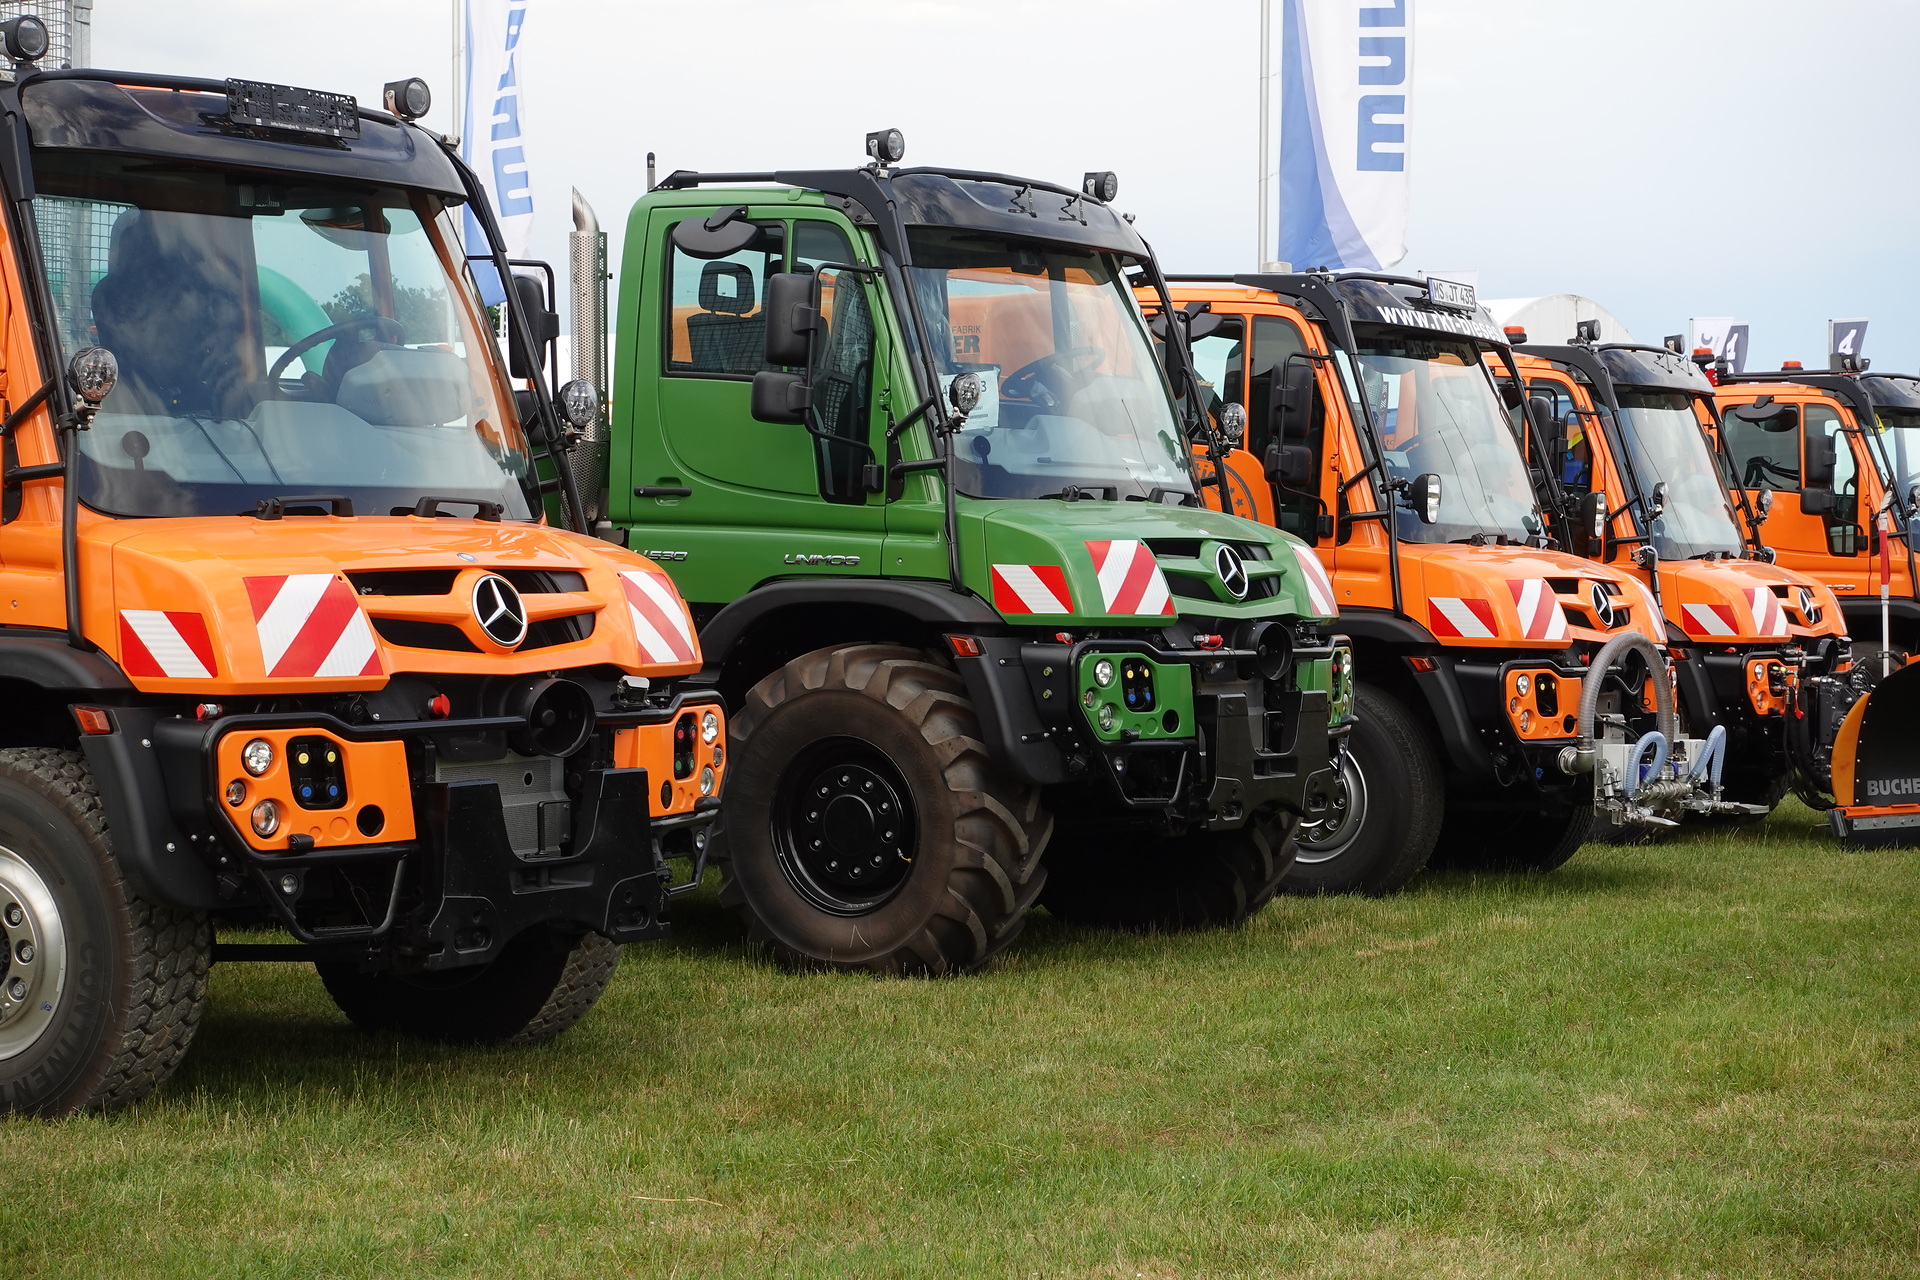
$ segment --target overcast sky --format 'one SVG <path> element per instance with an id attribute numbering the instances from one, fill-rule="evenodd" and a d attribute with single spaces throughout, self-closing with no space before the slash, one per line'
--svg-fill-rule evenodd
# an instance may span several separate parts
<path id="1" fill-rule="evenodd" d="M 1689 315 L 1735 315 L 1752 323 L 1753 367 L 1822 359 L 1828 317 L 1871 317 L 1866 351 L 1882 369 L 1920 370 L 1914 62 L 1920 55 L 1920 2 L 1906 0 L 1417 0 L 1416 112 L 1412 136 L 1413 212 L 1406 269 L 1477 269 L 1485 297 L 1573 292 L 1593 295 L 1649 342 L 1682 329 Z M 901 127 L 909 162 L 1004 171 L 1071 183 L 1090 168 L 1118 170 L 1121 200 L 1171 271 L 1249 270 L 1254 257 L 1259 0 L 708 0 L 531 0 L 526 75 L 539 255 L 564 263 L 569 185 L 580 187 L 617 243 L 626 211 L 644 190 L 645 152 L 658 151 L 662 171 L 856 165 L 867 129 Z M 440 94 L 430 124 L 448 122 L 451 0 L 96 0 L 95 61 L 115 68 L 274 80 L 377 98 L 384 81 L 418 73 Z"/>

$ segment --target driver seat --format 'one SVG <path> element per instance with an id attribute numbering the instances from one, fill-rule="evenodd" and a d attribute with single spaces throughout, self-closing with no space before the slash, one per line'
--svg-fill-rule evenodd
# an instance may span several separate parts
<path id="1" fill-rule="evenodd" d="M 122 380 L 114 395 L 131 398 L 130 410 L 154 415 L 225 418 L 245 416 L 252 400 L 245 390 L 243 299 L 249 296 L 236 260 L 205 232 L 223 219 L 134 208 L 121 213 L 112 228 L 107 272 L 93 288 L 91 303 L 96 339 L 117 356 Z"/>

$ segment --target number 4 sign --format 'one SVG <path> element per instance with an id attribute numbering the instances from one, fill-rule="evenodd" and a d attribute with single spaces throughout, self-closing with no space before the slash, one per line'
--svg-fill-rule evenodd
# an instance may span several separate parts
<path id="1" fill-rule="evenodd" d="M 1829 346 L 1830 368 L 1837 370 L 1844 369 L 1845 363 L 1860 357 L 1869 321 L 1865 318 L 1829 320 Z"/>

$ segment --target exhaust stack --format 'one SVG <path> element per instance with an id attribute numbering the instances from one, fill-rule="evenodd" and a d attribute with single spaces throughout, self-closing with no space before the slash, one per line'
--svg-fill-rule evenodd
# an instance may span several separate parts
<path id="1" fill-rule="evenodd" d="M 593 425 L 587 429 L 572 458 L 590 529 L 606 521 L 608 509 L 608 485 L 607 358 L 608 334 L 607 291 L 607 239 L 591 206 L 576 188 L 572 192 L 572 208 L 575 230 L 569 235 L 569 260 L 573 323 L 573 377 L 590 382 L 599 392 L 603 409 Z"/>

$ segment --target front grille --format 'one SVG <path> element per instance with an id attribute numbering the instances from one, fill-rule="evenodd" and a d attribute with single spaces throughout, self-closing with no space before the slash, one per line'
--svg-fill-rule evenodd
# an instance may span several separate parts
<path id="1" fill-rule="evenodd" d="M 527 637 L 519 647 L 521 651 L 541 649 L 577 642 L 591 638 L 597 615 L 590 612 L 533 622 L 529 624 Z"/>
<path id="2" fill-rule="evenodd" d="M 458 571 L 451 569 L 395 569 L 350 571 L 346 575 L 356 594 L 364 596 L 442 596 L 450 593 Z"/>
<path id="3" fill-rule="evenodd" d="M 568 592 L 583 592 L 586 588 L 586 579 L 582 573 L 565 570 L 497 569 L 497 573 L 508 581 L 524 594 L 546 594 Z"/>
<path id="4" fill-rule="evenodd" d="M 457 627 L 444 623 L 373 617 L 370 622 L 382 639 L 395 646 L 407 648 L 467 653 L 477 653 L 481 650 Z"/>

